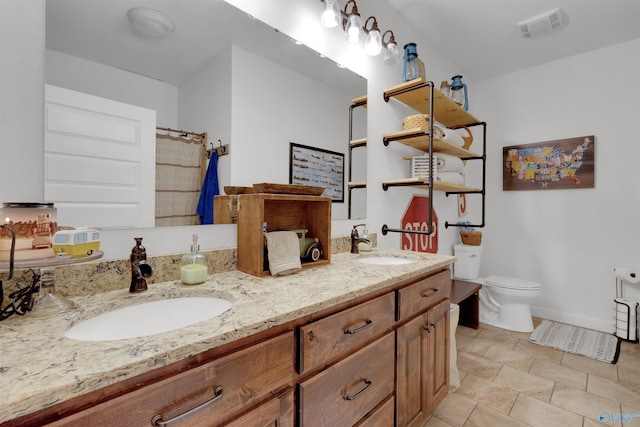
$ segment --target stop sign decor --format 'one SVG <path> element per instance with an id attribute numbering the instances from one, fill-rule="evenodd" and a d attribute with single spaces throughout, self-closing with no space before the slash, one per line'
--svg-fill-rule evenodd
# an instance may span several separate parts
<path id="1" fill-rule="evenodd" d="M 408 205 L 404 213 L 401 221 L 403 230 L 424 231 L 428 230 L 429 200 L 428 196 L 418 195 L 413 195 L 412 199 Z M 432 233 L 428 235 L 426 234 L 413 234 L 403 233 L 401 240 L 401 249 L 406 250 L 421 252 L 437 253 L 438 249 L 438 239 L 437 235 L 438 221 L 434 208 L 432 216 Z"/>

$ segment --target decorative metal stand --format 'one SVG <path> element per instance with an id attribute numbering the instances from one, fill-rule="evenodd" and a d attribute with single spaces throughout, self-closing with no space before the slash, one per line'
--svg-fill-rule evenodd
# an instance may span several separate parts
<path id="1" fill-rule="evenodd" d="M 616 277 L 616 297 L 614 301 L 615 303 L 615 335 L 619 338 L 631 342 L 639 342 L 637 324 L 639 303 L 624 298 L 624 279 Z"/>

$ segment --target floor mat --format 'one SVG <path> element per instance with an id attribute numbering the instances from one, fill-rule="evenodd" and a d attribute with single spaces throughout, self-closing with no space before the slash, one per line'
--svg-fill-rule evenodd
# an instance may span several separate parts
<path id="1" fill-rule="evenodd" d="M 582 328 L 570 325 L 559 323 L 544 319 L 538 327 L 531 333 L 530 341 L 536 344 L 591 358 L 597 360 L 609 363 L 616 363 L 620 349 L 620 340 L 614 335 Z"/>

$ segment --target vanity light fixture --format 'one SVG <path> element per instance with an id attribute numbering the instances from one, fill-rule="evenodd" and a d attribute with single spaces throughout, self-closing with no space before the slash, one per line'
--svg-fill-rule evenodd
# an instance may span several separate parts
<path id="1" fill-rule="evenodd" d="M 349 0 L 345 5 L 344 13 L 347 16 L 346 21 L 344 24 L 344 28 L 346 33 L 346 40 L 350 43 L 354 44 L 359 42 L 363 32 L 362 22 L 358 10 L 355 0 Z M 348 14 L 347 9 L 351 3 L 351 10 Z"/>
<path id="2" fill-rule="evenodd" d="M 324 27 L 329 28 L 333 28 L 337 26 L 342 22 L 342 16 L 340 6 L 338 0 L 324 0 L 325 5 L 321 13 L 321 22 Z"/>
<path id="3" fill-rule="evenodd" d="M 371 16 L 366 20 L 363 27 L 360 14 L 355 0 L 348 0 L 345 5 L 343 10 L 340 10 L 338 0 L 319 0 L 324 3 L 321 13 L 321 22 L 323 26 L 330 28 L 335 27 L 335 23 L 339 18 L 346 35 L 346 39 L 349 43 L 356 44 L 360 42 L 360 39 L 366 32 L 367 36 L 364 45 L 364 53 L 370 56 L 376 56 L 380 54 L 383 47 L 385 48 L 384 63 L 391 66 L 396 65 L 400 62 L 401 54 L 398 48 L 393 32 L 389 30 L 382 35 L 375 17 Z M 389 37 L 384 41 L 388 33 Z"/>
<path id="4" fill-rule="evenodd" d="M 382 37 L 382 42 L 385 48 L 384 62 L 386 65 L 393 66 L 398 64 L 401 56 L 393 33 L 391 30 L 386 30 Z M 388 34 L 389 36 L 385 42 L 385 38 Z"/>
<path id="5" fill-rule="evenodd" d="M 169 16 L 159 11 L 144 7 L 136 7 L 131 9 L 127 12 L 127 16 L 136 32 L 144 36 L 156 38 L 164 38 L 171 34 L 175 29 L 175 24 Z"/>
<path id="6" fill-rule="evenodd" d="M 371 16 L 366 20 L 363 28 L 365 33 L 367 34 L 364 45 L 364 51 L 366 55 L 372 56 L 376 56 L 380 54 L 382 49 L 382 43 L 381 34 L 375 17 Z M 373 21 L 370 27 L 369 22 Z"/>

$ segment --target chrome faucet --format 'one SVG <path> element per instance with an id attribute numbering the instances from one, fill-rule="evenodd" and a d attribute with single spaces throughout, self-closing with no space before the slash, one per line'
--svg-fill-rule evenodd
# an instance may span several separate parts
<path id="1" fill-rule="evenodd" d="M 357 227 L 362 226 L 366 226 L 366 224 L 358 224 L 353 226 L 350 239 L 351 243 L 351 253 L 355 254 L 359 254 L 358 243 L 364 243 L 371 244 L 370 239 L 364 237 L 360 237 L 358 233 Z"/>
<path id="2" fill-rule="evenodd" d="M 129 292 L 132 293 L 139 293 L 147 290 L 147 284 L 146 279 L 151 277 L 153 273 L 152 267 L 146 262 L 147 255 L 146 254 L 146 250 L 142 245 L 142 238 L 140 237 L 133 238 L 136 242 L 136 246 L 133 248 L 130 256 L 132 277 Z"/>

